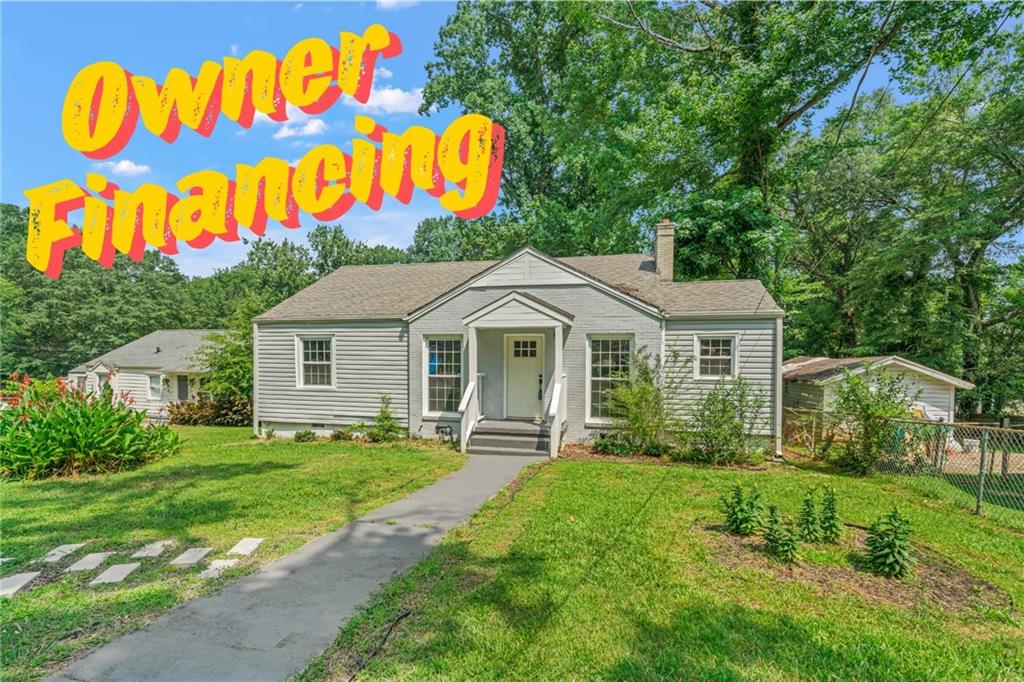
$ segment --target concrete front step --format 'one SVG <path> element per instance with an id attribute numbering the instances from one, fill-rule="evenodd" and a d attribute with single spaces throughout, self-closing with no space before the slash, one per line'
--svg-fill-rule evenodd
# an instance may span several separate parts
<path id="1" fill-rule="evenodd" d="M 543 423 L 536 423 L 527 421 L 501 420 L 491 420 L 485 419 L 475 426 L 474 433 L 489 434 L 532 435 L 547 434 L 549 430 L 548 425 Z"/>
<path id="2" fill-rule="evenodd" d="M 548 455 L 547 450 L 525 449 L 515 449 L 504 447 L 482 446 L 476 446 L 471 444 L 467 450 L 469 454 L 486 455 L 528 456 L 535 457 Z"/>
<path id="3" fill-rule="evenodd" d="M 470 439 L 470 446 L 505 447 L 516 449 L 546 449 L 549 441 L 546 434 L 542 435 L 513 434 L 495 434 L 474 432 Z"/>

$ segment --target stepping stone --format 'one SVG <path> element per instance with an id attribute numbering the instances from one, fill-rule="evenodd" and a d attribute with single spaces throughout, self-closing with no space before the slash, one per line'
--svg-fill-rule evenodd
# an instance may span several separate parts
<path id="1" fill-rule="evenodd" d="M 150 543 L 137 551 L 131 555 L 131 558 L 147 558 L 160 556 L 168 546 L 173 545 L 174 540 L 163 540 Z"/>
<path id="2" fill-rule="evenodd" d="M 111 566 L 89 583 L 90 586 L 101 584 L 118 583 L 124 580 L 124 578 L 140 567 L 141 563 L 129 563 L 127 564 L 118 564 Z"/>
<path id="3" fill-rule="evenodd" d="M 228 554 L 246 555 L 245 556 L 252 554 L 264 540 L 264 538 L 243 538 L 233 547 L 228 552 Z"/>
<path id="4" fill-rule="evenodd" d="M 41 572 L 28 572 L 11 575 L 0 579 L 0 596 L 12 596 L 32 581 Z"/>
<path id="5" fill-rule="evenodd" d="M 239 563 L 238 559 L 223 559 L 219 560 L 213 560 L 207 568 L 199 574 L 201 578 L 216 578 L 220 576 L 221 572 L 225 569 L 233 567 Z"/>
<path id="6" fill-rule="evenodd" d="M 173 566 L 191 566 L 197 563 L 205 557 L 208 553 L 212 551 L 213 547 L 203 547 L 199 548 L 190 548 L 168 563 Z"/>
<path id="7" fill-rule="evenodd" d="M 108 557 L 116 552 L 99 552 L 88 554 L 84 557 L 67 568 L 63 572 L 78 572 L 91 570 L 97 568 Z"/>
<path id="8" fill-rule="evenodd" d="M 59 546 L 52 550 L 43 557 L 40 560 L 46 563 L 54 563 L 58 562 L 67 556 L 73 553 L 85 545 L 87 543 L 79 543 L 77 544 L 67 544 Z"/>

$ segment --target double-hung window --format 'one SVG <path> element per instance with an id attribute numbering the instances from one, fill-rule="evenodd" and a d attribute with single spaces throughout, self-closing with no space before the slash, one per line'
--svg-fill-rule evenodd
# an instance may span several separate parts
<path id="1" fill-rule="evenodd" d="M 708 378 L 731 377 L 734 373 L 735 349 L 735 339 L 731 337 L 697 337 L 697 347 L 698 377 Z"/>
<path id="2" fill-rule="evenodd" d="M 162 379 L 161 375 L 148 375 L 149 383 L 149 392 L 151 400 L 160 400 L 162 393 Z"/>
<path id="3" fill-rule="evenodd" d="M 299 337 L 299 385 L 309 387 L 333 387 L 333 341 L 331 337 Z"/>
<path id="4" fill-rule="evenodd" d="M 427 350 L 426 385 L 427 408 L 426 412 L 431 414 L 452 413 L 458 410 L 462 389 L 462 338 L 428 338 L 426 342 Z"/>
<path id="5" fill-rule="evenodd" d="M 628 383 L 632 372 L 633 343 L 632 338 L 627 336 L 594 336 L 589 339 L 588 403 L 589 407 L 588 419 L 602 421 L 611 419 L 609 392 L 616 386 Z"/>

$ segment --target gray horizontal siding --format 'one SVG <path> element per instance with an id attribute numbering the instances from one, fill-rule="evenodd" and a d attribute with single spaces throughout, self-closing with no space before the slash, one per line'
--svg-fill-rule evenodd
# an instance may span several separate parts
<path id="1" fill-rule="evenodd" d="M 412 398 L 410 428 L 413 433 L 432 436 L 435 422 L 423 420 L 422 375 L 422 350 L 424 337 L 436 334 L 468 335 L 468 330 L 460 323 L 464 317 L 513 291 L 525 292 L 574 315 L 573 325 L 568 329 L 563 342 L 563 370 L 567 375 L 568 426 L 566 436 L 570 440 L 580 440 L 590 433 L 585 425 L 586 358 L 587 336 L 593 334 L 632 334 L 637 347 L 644 347 L 653 354 L 659 354 L 661 345 L 661 321 L 587 284 L 578 283 L 573 285 L 559 285 L 470 288 L 410 324 L 409 373 Z M 503 351 L 501 345 L 504 332 L 529 333 L 530 329 L 518 328 L 491 332 L 480 331 L 480 358 L 478 370 L 487 374 L 484 380 L 484 405 L 488 415 L 500 417 L 503 407 Z M 551 376 L 554 359 L 551 331 L 535 330 L 545 333 L 546 342 L 545 395 L 549 396 L 552 389 Z M 464 354 L 463 373 L 468 372 L 468 361 Z"/>
<path id="2" fill-rule="evenodd" d="M 689 416 L 694 402 L 714 388 L 716 381 L 694 379 L 694 336 L 699 335 L 736 335 L 738 339 L 737 373 L 760 391 L 765 401 L 758 423 L 758 433 L 770 434 L 774 428 L 775 382 L 775 319 L 752 319 L 747 320 L 697 321 L 681 321 L 673 320 L 666 323 L 666 352 L 668 373 L 678 388 L 670 401 L 677 415 L 686 420 Z"/>
<path id="3" fill-rule="evenodd" d="M 406 324 L 399 321 L 338 321 L 340 322 L 278 324 L 262 323 L 257 326 L 257 418 L 261 421 L 338 425 L 372 421 L 379 409 L 381 396 L 386 394 L 392 397 L 392 411 L 403 425 L 408 425 L 407 360 L 408 356 Z M 303 334 L 332 336 L 334 343 L 334 388 L 309 388 L 297 386 L 296 337 Z"/>

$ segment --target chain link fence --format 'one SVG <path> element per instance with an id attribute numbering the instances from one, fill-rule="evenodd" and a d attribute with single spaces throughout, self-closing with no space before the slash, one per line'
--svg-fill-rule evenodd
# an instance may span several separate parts
<path id="1" fill-rule="evenodd" d="M 873 466 L 878 473 L 905 480 L 925 494 L 954 499 L 963 506 L 973 506 L 975 513 L 1011 511 L 1024 512 L 1024 430 L 975 424 L 909 420 L 887 420 L 881 447 Z M 826 457 L 842 448 L 851 438 L 844 420 L 833 414 L 787 408 L 784 412 L 783 440 L 787 447 L 812 457 Z"/>

